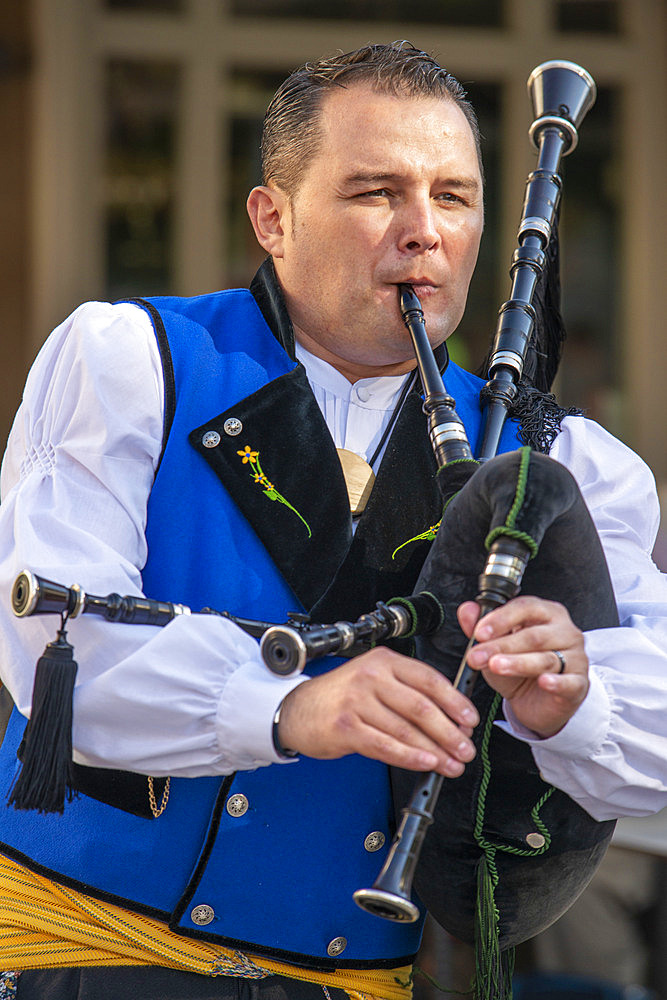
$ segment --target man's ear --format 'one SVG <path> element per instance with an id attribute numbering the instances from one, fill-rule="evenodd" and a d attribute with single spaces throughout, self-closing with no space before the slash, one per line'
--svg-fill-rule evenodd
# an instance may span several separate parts
<path id="1" fill-rule="evenodd" d="M 289 200 L 286 194 L 278 189 L 266 186 L 259 186 L 252 189 L 247 200 L 247 211 L 257 239 L 261 246 L 274 258 L 282 258 L 284 250 L 284 234 L 291 225 Z"/>

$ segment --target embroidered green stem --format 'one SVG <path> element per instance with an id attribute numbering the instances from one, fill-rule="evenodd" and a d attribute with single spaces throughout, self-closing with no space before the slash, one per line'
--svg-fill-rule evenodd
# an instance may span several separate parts
<path id="1" fill-rule="evenodd" d="M 243 464 L 250 464 L 254 482 L 261 486 L 265 495 L 269 499 L 273 501 L 277 501 L 287 506 L 301 521 L 307 529 L 309 538 L 312 537 L 311 529 L 306 521 L 295 507 L 283 496 L 278 492 L 273 483 L 270 482 L 262 470 L 259 460 L 259 452 L 251 449 L 250 445 L 246 445 L 243 450 L 236 452 L 241 457 Z"/>
<path id="2" fill-rule="evenodd" d="M 394 560 L 398 552 L 406 546 L 414 542 L 423 541 L 433 541 L 436 536 L 442 520 L 441 520 L 421 533 L 400 544 L 394 551 L 391 558 Z M 438 468 L 438 473 L 444 469 L 459 464 L 471 464 L 478 466 L 480 463 L 475 460 L 467 459 L 458 459 Z M 460 491 L 456 491 L 447 500 L 443 508 L 443 516 L 449 504 Z"/>
<path id="3" fill-rule="evenodd" d="M 402 543 L 396 548 L 392 554 L 392 560 L 394 560 L 397 553 L 406 546 L 414 542 L 423 540 L 432 541 L 436 537 L 439 526 L 440 528 L 441 520 L 438 523 L 430 527 L 418 535 L 413 537 Z"/>

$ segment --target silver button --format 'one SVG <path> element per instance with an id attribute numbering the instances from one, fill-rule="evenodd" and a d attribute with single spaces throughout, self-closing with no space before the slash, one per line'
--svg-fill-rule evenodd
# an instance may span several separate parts
<path id="1" fill-rule="evenodd" d="M 230 816 L 235 817 L 239 817 L 245 814 L 250 806 L 247 798 L 244 794 L 238 793 L 229 797 L 226 803 L 226 809 Z"/>
<path id="2" fill-rule="evenodd" d="M 347 938 L 340 936 L 342 937 L 337 937 L 332 940 L 327 947 L 327 954 L 332 957 L 335 957 L 341 954 L 347 946 Z"/>
<path id="3" fill-rule="evenodd" d="M 219 433 L 216 431 L 207 431 L 202 438 L 202 444 L 207 448 L 212 448 L 216 447 L 219 443 L 221 439 Z"/>
<path id="4" fill-rule="evenodd" d="M 385 835 L 380 831 L 374 831 L 367 835 L 364 841 L 364 846 L 365 850 L 372 853 L 379 850 L 385 845 Z"/>
<path id="5" fill-rule="evenodd" d="M 528 845 L 532 848 L 538 849 L 544 846 L 546 842 L 545 837 L 541 834 L 536 832 L 532 832 L 527 835 L 525 839 Z"/>
<path id="6" fill-rule="evenodd" d="M 214 909 L 209 904 L 199 904 L 191 910 L 191 916 L 192 922 L 200 926 L 207 925 L 213 921 L 215 917 Z"/>
<path id="7" fill-rule="evenodd" d="M 242 422 L 238 418 L 230 417 L 224 423 L 223 428 L 226 434 L 230 436 L 236 436 L 241 433 L 243 426 Z"/>

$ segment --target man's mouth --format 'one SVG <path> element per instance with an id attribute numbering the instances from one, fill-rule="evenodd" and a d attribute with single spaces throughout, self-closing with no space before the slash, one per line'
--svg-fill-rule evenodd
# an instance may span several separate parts
<path id="1" fill-rule="evenodd" d="M 424 277 L 415 277 L 402 280 L 400 284 L 410 285 L 419 299 L 430 297 L 438 291 L 439 287 L 435 282 L 428 278 Z"/>

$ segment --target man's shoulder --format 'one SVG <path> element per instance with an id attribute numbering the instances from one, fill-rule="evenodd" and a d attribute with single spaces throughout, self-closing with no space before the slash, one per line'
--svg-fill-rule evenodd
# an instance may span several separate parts
<path id="1" fill-rule="evenodd" d="M 263 340 L 270 332 L 252 294 L 246 288 L 232 288 L 190 297 L 165 295 L 133 299 L 134 303 L 144 309 L 150 316 L 159 339 L 161 333 L 166 333 L 172 345 L 179 338 L 185 338 L 186 345 L 194 346 L 195 339 L 202 336 L 207 340 L 211 339 L 219 344 L 226 343 L 241 330 L 246 338 L 254 332 Z"/>
<path id="2" fill-rule="evenodd" d="M 187 317 L 197 318 L 236 307 L 250 306 L 255 302 L 248 288 L 229 288 L 191 296 L 163 295 L 140 297 L 128 300 L 142 306 L 147 304 L 161 313 L 171 313 Z"/>

